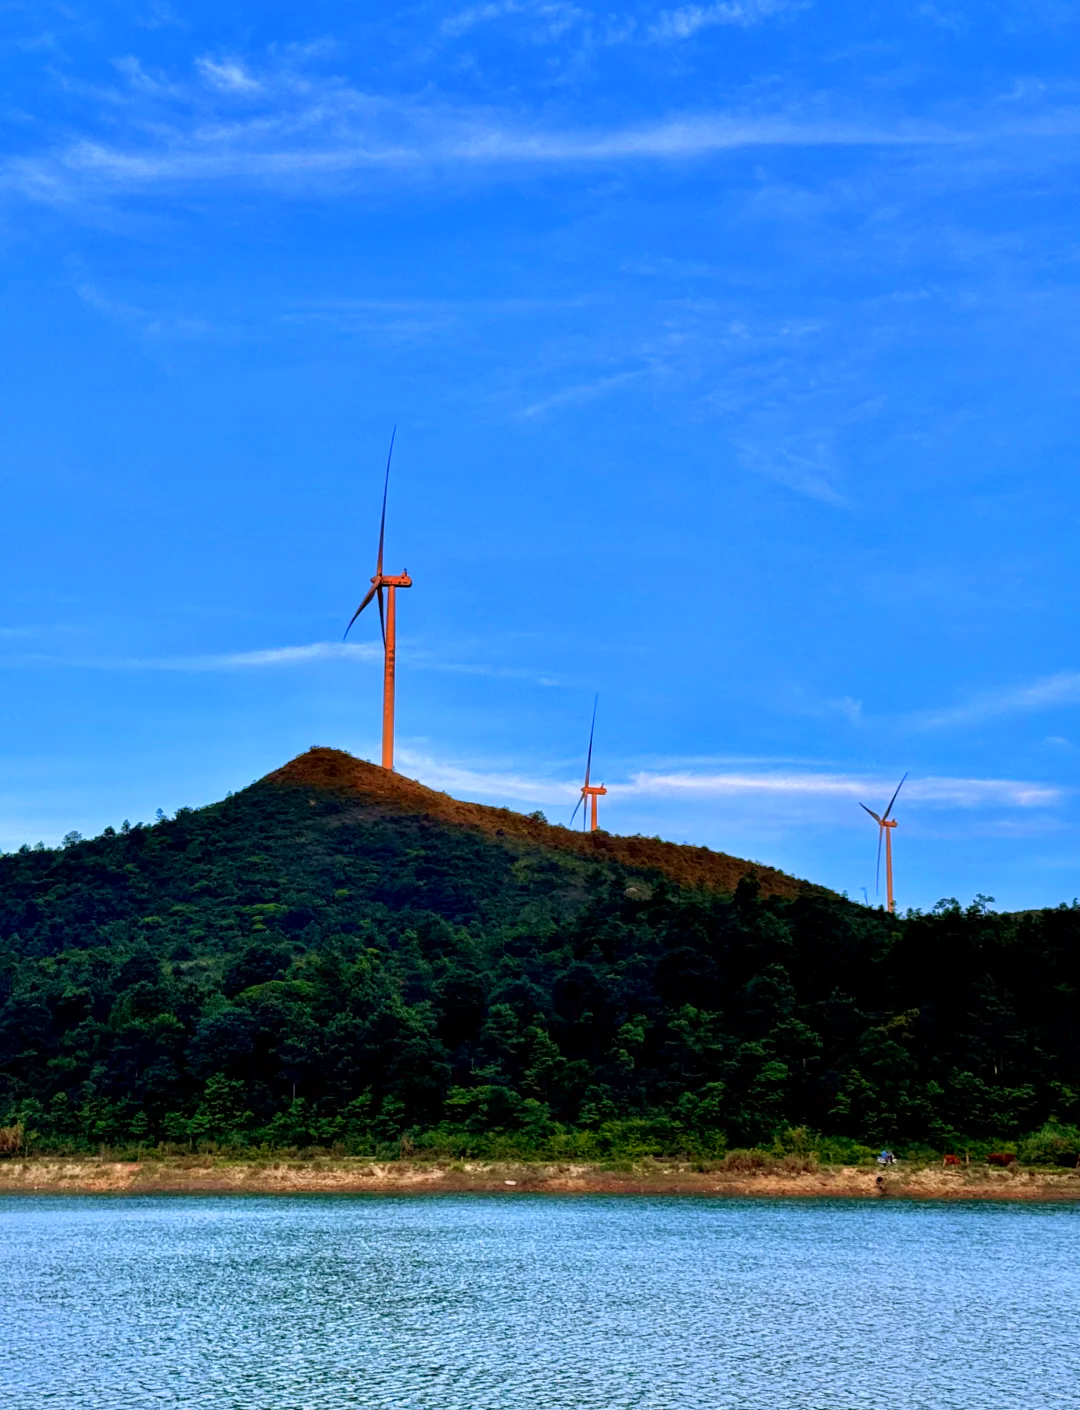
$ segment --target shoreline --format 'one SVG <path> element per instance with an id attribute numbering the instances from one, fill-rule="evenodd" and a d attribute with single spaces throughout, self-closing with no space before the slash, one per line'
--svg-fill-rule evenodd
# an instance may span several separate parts
<path id="1" fill-rule="evenodd" d="M 363 1157 L 245 1160 L 196 1155 L 124 1161 L 89 1157 L 19 1157 L 0 1161 L 0 1194 L 185 1194 L 404 1194 L 516 1193 L 695 1196 L 752 1198 L 835 1197 L 955 1200 L 1080 1201 L 1080 1170 L 972 1167 L 820 1167 L 801 1171 L 781 1170 L 737 1171 L 701 1168 L 685 1162 L 649 1160 L 618 1167 L 576 1162 L 380 1161 Z"/>

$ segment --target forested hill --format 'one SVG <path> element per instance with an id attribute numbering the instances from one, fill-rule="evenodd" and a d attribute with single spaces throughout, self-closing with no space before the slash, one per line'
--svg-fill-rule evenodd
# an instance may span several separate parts
<path id="1" fill-rule="evenodd" d="M 777 870 L 705 848 L 666 843 L 657 838 L 613 835 L 603 830 L 591 833 L 549 825 L 541 812 L 525 815 L 508 809 L 463 802 L 338 750 L 316 747 L 267 777 L 266 783 L 308 789 L 315 799 L 329 791 L 339 796 L 345 817 L 355 821 L 380 815 L 399 816 L 406 814 L 420 817 L 425 825 L 449 824 L 453 829 L 466 828 L 506 848 L 551 849 L 596 862 L 616 862 L 632 868 L 655 870 L 678 885 L 733 892 L 740 878 L 753 873 L 763 894 L 792 897 L 817 888 Z"/>
<path id="2" fill-rule="evenodd" d="M 1077 993 L 1080 982 L 1080 911 L 1073 907 L 1014 916 L 944 902 L 933 914 L 890 917 L 768 869 L 700 849 L 551 827 L 543 819 L 459 802 L 334 751 L 314 750 L 223 803 L 94 838 L 0 857 L 0 1125 L 22 1125 L 42 1150 L 140 1142 L 342 1145 L 349 1151 L 717 1152 L 727 1145 L 770 1142 L 797 1126 L 856 1142 L 1002 1142 L 1078 1115 Z"/>

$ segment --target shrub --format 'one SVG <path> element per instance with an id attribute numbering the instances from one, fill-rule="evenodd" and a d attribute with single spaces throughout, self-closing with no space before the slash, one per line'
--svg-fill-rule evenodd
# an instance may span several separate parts
<path id="1" fill-rule="evenodd" d="M 22 1153 L 24 1144 L 24 1129 L 20 1122 L 12 1125 L 0 1128 L 0 1156 L 12 1156 Z"/>
<path id="2" fill-rule="evenodd" d="M 1076 1166 L 1080 1157 L 1080 1131 L 1077 1127 L 1048 1122 L 1041 1130 L 1020 1144 L 1019 1159 L 1025 1164 L 1048 1166 Z"/>
<path id="3" fill-rule="evenodd" d="M 812 1151 L 821 1163 L 831 1165 L 856 1166 L 869 1164 L 874 1161 L 877 1151 L 856 1141 L 839 1137 L 816 1137 L 812 1143 Z"/>
<path id="4" fill-rule="evenodd" d="M 768 1154 L 758 1149 L 738 1149 L 730 1152 L 720 1161 L 717 1168 L 727 1172 L 750 1173 L 764 1169 L 772 1163 L 771 1158 Z"/>
<path id="5" fill-rule="evenodd" d="M 794 1174 L 799 1173 L 813 1173 L 819 1169 L 819 1162 L 815 1153 L 806 1154 L 787 1154 L 776 1163 L 775 1167 L 778 1172 Z"/>

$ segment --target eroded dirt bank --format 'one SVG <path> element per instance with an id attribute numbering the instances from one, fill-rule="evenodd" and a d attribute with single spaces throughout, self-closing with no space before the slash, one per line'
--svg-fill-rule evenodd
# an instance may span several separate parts
<path id="1" fill-rule="evenodd" d="M 467 1192 L 658 1195 L 682 1194 L 745 1197 L 837 1196 L 875 1198 L 939 1199 L 1080 1200 L 1080 1171 L 970 1168 L 894 1168 L 884 1171 L 862 1167 L 825 1167 L 804 1171 L 765 1170 L 749 1172 L 701 1169 L 675 1162 L 648 1161 L 627 1170 L 586 1164 L 520 1164 L 471 1161 L 450 1163 L 382 1162 L 365 1159 L 230 1161 L 218 1156 L 121 1161 L 89 1158 L 18 1158 L 0 1161 L 0 1193 L 61 1194 L 118 1193 L 279 1193 L 402 1194 Z"/>

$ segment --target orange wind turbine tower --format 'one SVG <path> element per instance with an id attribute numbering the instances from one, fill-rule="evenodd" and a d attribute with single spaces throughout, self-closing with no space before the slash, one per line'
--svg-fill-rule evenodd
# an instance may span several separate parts
<path id="1" fill-rule="evenodd" d="M 376 571 L 370 580 L 372 585 L 351 619 L 343 636 L 343 641 L 358 617 L 373 599 L 377 597 L 384 649 L 384 668 L 382 746 L 381 764 L 385 769 L 394 770 L 395 662 L 396 656 L 396 589 L 412 587 L 412 581 L 406 571 L 399 575 L 385 575 L 383 570 L 385 527 L 390 466 L 396 430 L 396 425 L 392 433 L 386 468 Z"/>
<path id="2" fill-rule="evenodd" d="M 587 822 L 587 831 L 595 831 L 598 825 L 597 806 L 597 797 L 607 795 L 607 789 L 602 785 L 592 785 L 590 781 L 591 773 L 591 763 L 598 696 L 594 700 L 594 707 L 591 726 L 584 783 L 580 791 L 581 795 L 571 817 L 571 827 L 579 807 L 588 804 L 588 817 L 583 810 L 583 830 Z"/>
<path id="3" fill-rule="evenodd" d="M 895 913 L 893 886 L 891 832 L 897 825 L 895 818 L 890 819 L 890 814 L 901 787 L 907 776 L 906 771 L 884 812 L 880 817 L 863 803 L 859 805 L 878 823 L 879 829 L 876 881 L 876 888 L 880 889 L 880 877 L 882 838 L 884 838 L 886 862 L 887 908 L 889 913 Z"/>

